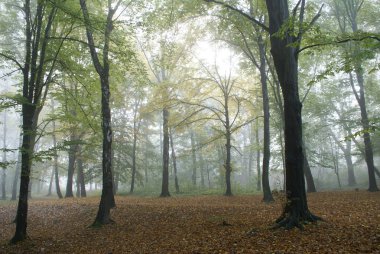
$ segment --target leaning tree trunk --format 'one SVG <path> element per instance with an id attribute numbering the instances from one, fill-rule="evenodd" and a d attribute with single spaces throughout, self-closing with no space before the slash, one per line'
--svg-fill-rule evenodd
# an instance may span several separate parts
<path id="1" fill-rule="evenodd" d="M 365 160 L 368 168 L 369 186 L 368 191 L 372 192 L 379 191 L 376 181 L 375 174 L 375 168 L 373 156 L 373 152 L 370 134 L 368 131 L 370 127 L 366 106 L 364 88 L 364 80 L 362 67 L 359 65 L 355 67 L 355 71 L 357 79 L 357 82 L 359 86 L 359 94 L 355 89 L 353 82 L 353 78 L 350 72 L 350 82 L 355 95 L 357 101 L 359 105 L 361 114 L 361 122 L 364 132 L 363 136 L 364 142 Z"/>
<path id="2" fill-rule="evenodd" d="M 160 197 L 170 197 L 169 186 L 169 128 L 168 123 L 169 117 L 169 113 L 168 109 L 164 108 L 163 111 L 163 163 L 162 184 L 162 188 L 161 192 Z"/>
<path id="3" fill-rule="evenodd" d="M 306 154 L 307 154 L 306 151 L 305 143 L 303 141 L 303 146 L 304 162 L 304 174 L 306 179 L 307 187 L 307 192 L 309 193 L 316 192 L 316 188 L 314 182 L 313 176 L 312 175 L 310 166 L 308 162 Z"/>
<path id="4" fill-rule="evenodd" d="M 287 201 L 282 214 L 277 221 L 278 226 L 287 228 L 302 227 L 302 222 L 309 221 L 314 221 L 318 218 L 312 215 L 309 211 L 307 203 L 303 165 L 304 161 L 304 155 L 302 149 L 302 123 L 301 110 L 302 106 L 299 98 L 298 87 L 298 62 L 296 49 L 288 45 L 294 43 L 296 38 L 292 37 L 288 32 L 282 37 L 275 35 L 289 19 L 288 0 L 266 0 L 269 18 L 269 27 L 271 46 L 271 50 L 277 74 L 282 90 L 284 106 L 285 126 L 285 156 L 286 178 L 286 187 Z"/>

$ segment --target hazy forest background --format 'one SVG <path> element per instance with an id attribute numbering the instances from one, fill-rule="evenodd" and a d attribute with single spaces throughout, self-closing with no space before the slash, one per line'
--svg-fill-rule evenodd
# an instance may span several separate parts
<path id="1" fill-rule="evenodd" d="M 309 212 L 305 193 L 339 191 L 337 198 L 350 199 L 359 192 L 379 209 L 378 192 L 373 195 L 364 191 L 377 192 L 380 175 L 380 85 L 380 2 L 376 0 L 263 1 L 259 0 L 119 0 L 67 1 L 45 0 L 0 0 L 0 128 L 1 152 L 0 211 L 17 224 L 12 244 L 26 239 L 28 214 L 39 207 L 62 204 L 96 204 L 101 195 L 99 209 L 88 215 L 95 226 L 116 222 L 109 210 L 120 205 L 137 204 L 149 198 L 153 204 L 172 202 L 181 197 L 190 199 L 200 195 L 231 196 L 231 200 L 222 199 L 227 205 L 236 196 L 241 202 L 264 201 L 259 207 L 277 207 L 278 227 L 303 228 L 303 224 L 324 219 L 317 205 L 312 205 L 317 212 Z M 307 194 L 318 205 L 330 195 Z M 225 226 L 235 225 L 223 217 L 216 216 L 215 220 Z M 376 241 L 380 241 L 380 229 L 374 226 Z M 155 200 L 158 196 L 176 198 L 169 201 Z M 251 201 L 244 195 L 256 195 Z M 213 251 L 200 248 L 200 252 Z"/>

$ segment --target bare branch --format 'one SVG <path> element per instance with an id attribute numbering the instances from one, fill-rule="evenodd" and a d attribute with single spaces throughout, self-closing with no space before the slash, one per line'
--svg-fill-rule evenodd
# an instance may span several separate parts
<path id="1" fill-rule="evenodd" d="M 241 10 L 228 4 L 221 1 L 213 0 L 204 0 L 205 2 L 218 4 L 223 6 L 231 10 L 240 14 L 251 21 L 253 23 L 259 26 L 265 30 L 265 31 L 269 32 L 269 28 L 259 21 L 255 19 L 255 18 Z"/>

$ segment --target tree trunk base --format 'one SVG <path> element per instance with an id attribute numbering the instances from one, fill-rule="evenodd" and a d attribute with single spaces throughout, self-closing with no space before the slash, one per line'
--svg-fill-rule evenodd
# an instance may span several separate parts
<path id="1" fill-rule="evenodd" d="M 30 238 L 26 235 L 28 234 L 20 233 L 16 233 L 10 241 L 10 244 L 13 245 L 18 243 L 19 242 L 23 241 L 27 239 L 28 239 Z"/>
<path id="2" fill-rule="evenodd" d="M 285 228 L 287 231 L 296 227 L 302 230 L 304 229 L 304 225 L 307 224 L 314 222 L 321 221 L 324 219 L 314 215 L 308 210 L 302 212 L 298 211 L 295 209 L 290 209 L 288 213 L 285 213 L 280 216 L 276 221 L 276 223 L 273 227 L 273 229 L 281 228 Z"/>
<path id="3" fill-rule="evenodd" d="M 371 187 L 367 190 L 370 192 L 375 192 L 379 191 L 378 187 L 376 186 L 372 187 Z"/>
<path id="4" fill-rule="evenodd" d="M 101 221 L 95 220 L 91 226 L 89 227 L 95 228 L 99 228 L 103 226 L 104 225 L 110 224 L 114 224 L 117 223 L 113 220 L 109 218 L 108 219 Z"/>
<path id="5" fill-rule="evenodd" d="M 166 198 L 164 197 L 171 197 L 170 193 L 162 193 L 161 192 L 160 197 Z"/>

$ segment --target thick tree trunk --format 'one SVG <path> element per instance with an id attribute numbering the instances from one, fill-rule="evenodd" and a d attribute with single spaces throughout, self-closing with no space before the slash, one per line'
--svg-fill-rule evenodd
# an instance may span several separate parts
<path id="1" fill-rule="evenodd" d="M 170 128 L 169 136 L 170 134 L 170 143 L 172 154 L 172 160 L 174 175 L 175 188 L 177 195 L 180 192 L 178 179 L 177 174 L 177 168 L 176 155 L 174 145 L 172 130 Z"/>
<path id="2" fill-rule="evenodd" d="M 269 18 L 269 26 L 271 46 L 271 50 L 277 74 L 282 90 L 284 106 L 285 126 L 285 152 L 286 174 L 286 187 L 287 201 L 282 214 L 277 221 L 278 226 L 284 226 L 285 228 L 302 227 L 302 222 L 307 221 L 315 221 L 317 218 L 310 213 L 308 209 L 305 187 L 305 183 L 303 166 L 304 162 L 304 155 L 302 149 L 302 123 L 301 110 L 302 106 L 299 98 L 298 87 L 298 63 L 296 49 L 287 45 L 295 42 L 295 38 L 286 33 L 283 38 L 275 35 L 289 19 L 288 0 L 266 0 Z"/>
<path id="3" fill-rule="evenodd" d="M 164 108 L 163 111 L 163 163 L 162 184 L 162 188 L 161 192 L 160 197 L 170 197 L 169 186 L 169 128 L 168 123 L 169 117 L 169 113 L 168 109 Z"/>
<path id="4" fill-rule="evenodd" d="M 16 217 L 16 229 L 15 234 L 11 240 L 11 243 L 15 243 L 26 239 L 27 235 L 26 229 L 27 227 L 28 203 L 29 191 L 30 176 L 31 166 L 31 159 L 33 152 L 35 135 L 33 127 L 33 121 L 34 115 L 36 111 L 34 105 L 25 104 L 22 105 L 22 115 L 23 121 L 22 128 L 23 138 L 21 150 L 21 176 L 18 205 Z"/>

